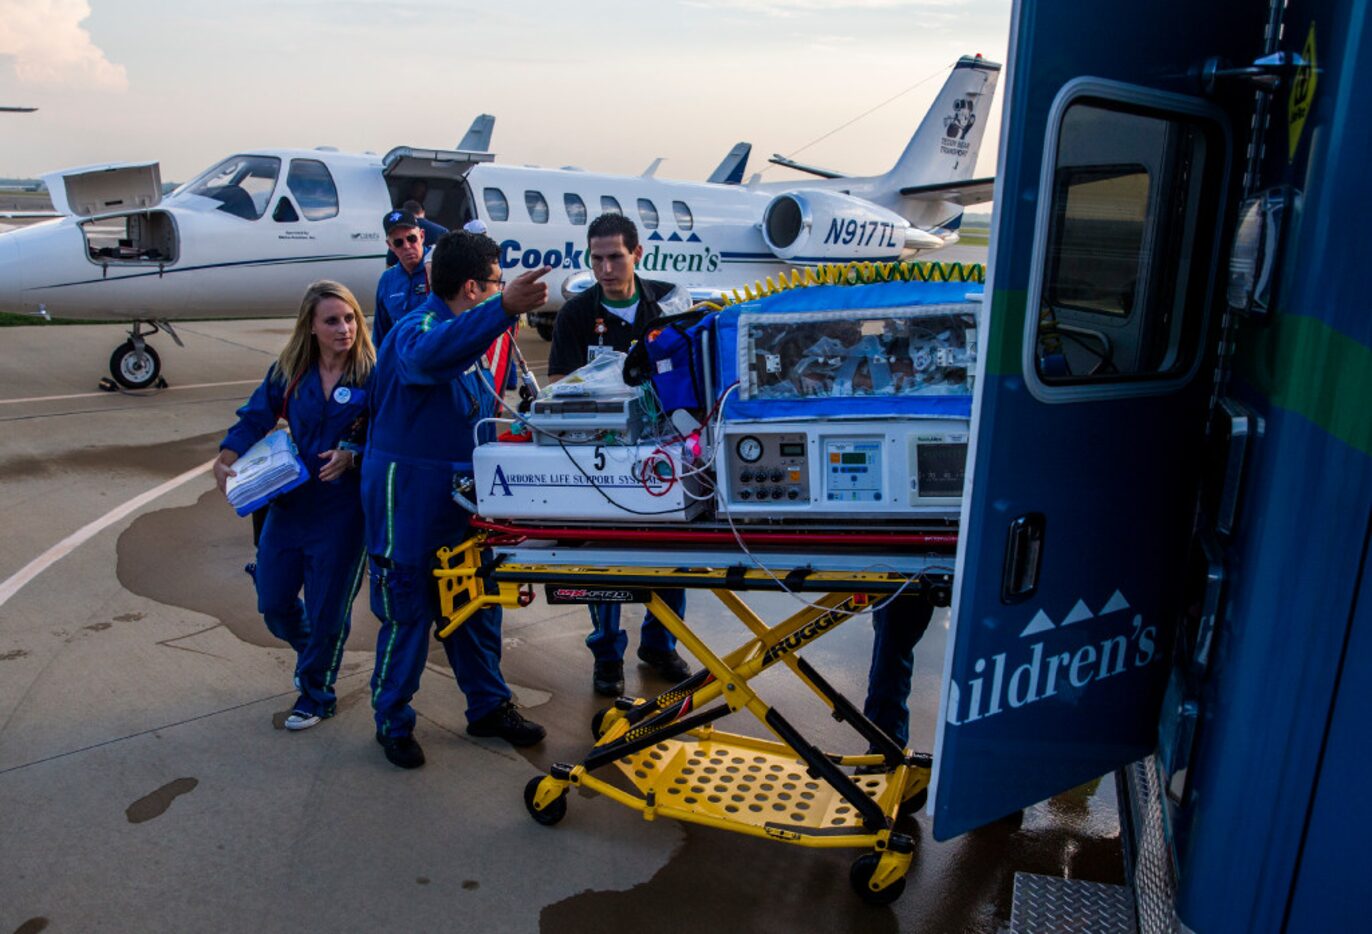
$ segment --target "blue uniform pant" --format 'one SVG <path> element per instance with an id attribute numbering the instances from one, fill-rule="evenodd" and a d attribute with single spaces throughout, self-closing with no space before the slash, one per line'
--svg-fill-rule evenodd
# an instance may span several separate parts
<path id="1" fill-rule="evenodd" d="M 375 668 L 371 681 L 372 701 L 378 733 L 384 736 L 405 736 L 413 733 L 416 715 L 410 703 L 417 690 L 429 651 L 431 629 L 439 619 L 437 584 L 431 568 L 399 564 L 372 556 L 370 590 L 372 609 L 380 621 Z M 475 614 L 442 642 L 447 659 L 467 700 L 466 716 L 469 722 L 480 719 L 510 700 L 512 695 L 500 672 L 502 615 L 500 607 L 489 607 Z"/>
<path id="2" fill-rule="evenodd" d="M 296 671 L 300 693 L 294 708 L 298 712 L 326 717 L 333 714 L 336 701 L 334 685 L 350 628 L 352 604 L 361 583 L 364 566 L 363 522 L 360 508 L 323 511 L 273 506 L 269 510 L 258 545 L 255 581 L 260 611 L 270 632 L 290 645 L 297 652 Z"/>
<path id="3" fill-rule="evenodd" d="M 909 737 L 909 716 L 908 699 L 911 691 L 914 666 L 914 648 L 927 629 L 933 612 L 933 605 L 922 597 L 901 596 L 873 613 L 874 641 L 868 680 L 868 693 L 863 708 L 863 714 L 903 747 L 907 745 Z"/>
<path id="4" fill-rule="evenodd" d="M 594 629 L 585 641 L 596 662 L 615 662 L 622 661 L 629 637 L 620 627 L 621 603 L 593 603 L 588 605 Z M 675 650 L 676 638 L 649 612 L 645 616 L 640 632 L 640 648 L 660 652 L 671 652 Z M 663 600 L 680 618 L 685 614 L 685 591 L 681 589 L 665 589 L 657 592 Z"/>

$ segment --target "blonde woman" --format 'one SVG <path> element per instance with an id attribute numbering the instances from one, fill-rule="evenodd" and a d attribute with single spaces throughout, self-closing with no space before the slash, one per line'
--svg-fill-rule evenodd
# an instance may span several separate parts
<path id="1" fill-rule="evenodd" d="M 365 554 L 358 463 L 360 439 L 365 429 L 372 372 L 376 356 L 361 309 L 354 295 L 341 284 L 323 280 L 310 286 L 302 301 L 292 336 L 262 383 L 237 413 L 239 420 L 222 441 L 214 472 L 222 492 L 238 457 L 284 419 L 311 477 L 307 482 L 271 501 L 258 547 L 255 579 L 259 607 L 269 631 L 295 649 L 298 698 L 284 725 L 289 731 L 308 729 L 335 712 L 334 683 L 351 623 L 351 605 L 361 583 Z"/>

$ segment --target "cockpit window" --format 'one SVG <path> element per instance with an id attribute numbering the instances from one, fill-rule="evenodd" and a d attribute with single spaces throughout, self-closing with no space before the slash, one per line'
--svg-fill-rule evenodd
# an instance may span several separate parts
<path id="1" fill-rule="evenodd" d="M 266 211 L 280 171 L 280 160 L 274 157 L 239 155 L 228 158 L 185 186 L 188 193 L 219 201 L 218 210 L 249 220 L 259 219 Z"/>
<path id="2" fill-rule="evenodd" d="M 339 207 L 337 190 L 328 168 L 320 161 L 308 159 L 294 159 L 288 173 L 287 184 L 305 218 L 311 222 L 336 217 Z"/>

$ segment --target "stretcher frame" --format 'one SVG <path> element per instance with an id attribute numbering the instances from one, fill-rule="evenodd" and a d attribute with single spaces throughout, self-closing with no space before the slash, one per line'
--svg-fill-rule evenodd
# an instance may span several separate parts
<path id="1" fill-rule="evenodd" d="M 559 602 L 642 602 L 703 667 L 682 682 L 652 698 L 621 697 L 593 718 L 594 744 L 580 763 L 555 763 L 547 775 L 532 778 L 523 795 L 530 815 L 541 824 L 554 825 L 565 815 L 568 789 L 575 784 L 640 812 L 647 821 L 665 817 L 806 847 L 864 849 L 849 872 L 851 885 L 863 899 L 883 905 L 900 896 L 916 845 L 910 835 L 896 829 L 897 818 L 924 805 L 933 757 L 901 748 L 796 653 L 873 604 L 873 598 L 898 592 L 922 594 L 937 605 L 947 605 L 953 573 L 938 555 L 768 553 L 749 566 L 741 552 L 722 549 L 648 549 L 565 547 L 550 542 L 493 546 L 500 539 L 479 532 L 458 548 L 439 550 L 437 576 L 445 637 L 483 607 L 524 607 L 532 598 L 532 585 L 540 582 L 559 592 Z M 877 752 L 849 756 L 823 752 L 753 690 L 748 682 L 779 663 L 785 666 Z M 707 589 L 750 631 L 752 637 L 725 654 L 716 654 L 659 596 L 663 588 Z M 782 589 L 817 594 L 810 603 L 770 627 L 739 596 L 737 591 Z M 741 710 L 749 712 L 776 737 L 775 741 L 716 731 L 714 721 Z M 636 795 L 591 773 L 613 763 L 638 789 Z M 856 768 L 871 774 L 848 775 L 843 769 Z"/>

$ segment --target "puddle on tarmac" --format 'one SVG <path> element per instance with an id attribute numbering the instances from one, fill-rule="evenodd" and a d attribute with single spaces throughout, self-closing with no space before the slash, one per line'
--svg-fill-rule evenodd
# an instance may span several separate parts
<path id="1" fill-rule="evenodd" d="M 53 459 L 20 455 L 0 459 L 0 480 L 11 480 L 49 475 L 85 472 L 107 475 L 112 471 L 144 473 L 164 479 L 203 462 L 214 454 L 223 433 L 217 432 L 176 439 L 166 443 L 147 445 L 94 445 L 73 449 Z"/>
<path id="2" fill-rule="evenodd" d="M 179 778 L 162 786 L 153 792 L 134 802 L 126 809 L 126 817 L 130 823 L 141 823 L 158 817 L 165 813 L 175 798 L 191 791 L 198 785 L 198 778 Z"/>
<path id="3" fill-rule="evenodd" d="M 237 517 L 216 489 L 209 490 L 190 506 L 169 508 L 142 514 L 120 535 L 117 545 L 117 577 L 126 590 L 166 605 L 184 608 L 219 620 L 236 638 L 255 646 L 279 648 L 284 645 L 268 632 L 259 613 L 252 579 L 244 572 L 244 565 L 254 559 L 250 519 Z M 353 612 L 353 627 L 347 647 L 368 650 L 375 645 L 376 623 L 367 609 L 365 584 Z"/>

